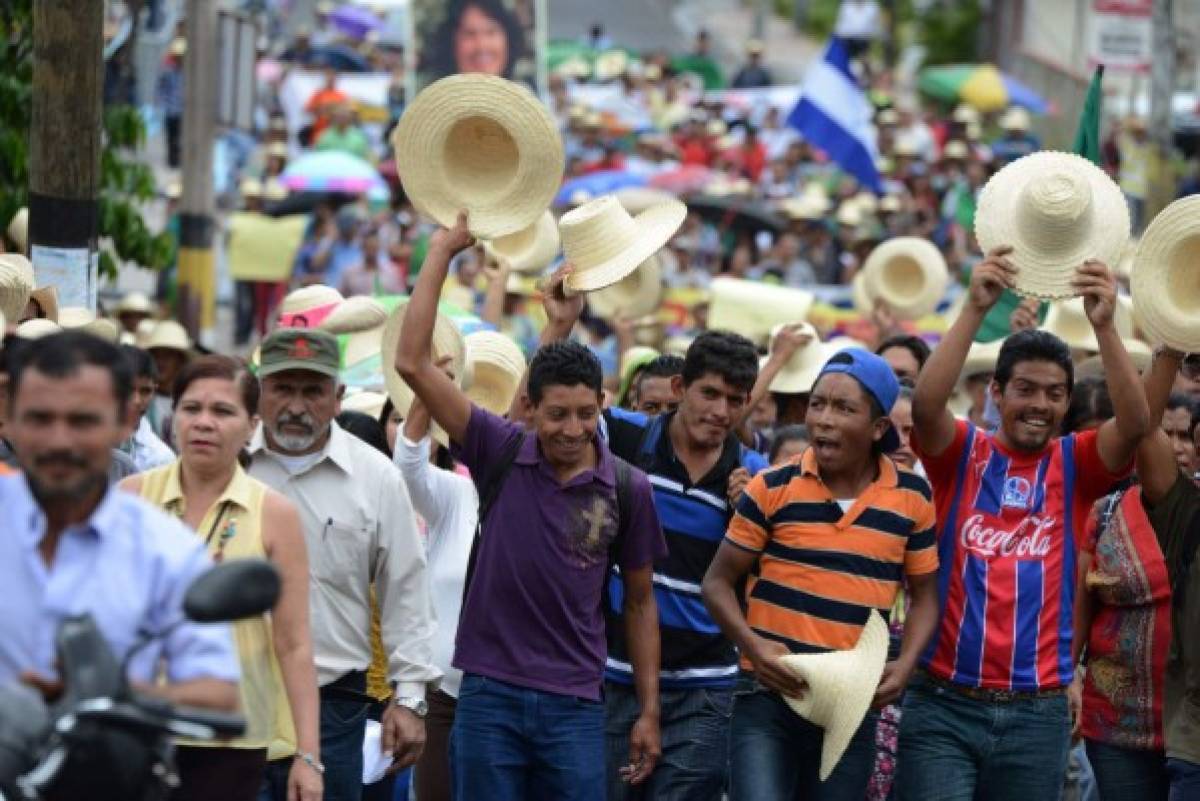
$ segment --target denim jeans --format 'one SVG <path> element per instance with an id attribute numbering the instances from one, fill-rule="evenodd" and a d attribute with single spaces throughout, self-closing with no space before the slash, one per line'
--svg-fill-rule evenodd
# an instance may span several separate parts
<path id="1" fill-rule="evenodd" d="M 619 769 L 629 764 L 629 734 L 640 712 L 635 688 L 610 681 L 606 685 L 607 801 L 720 801 L 726 785 L 728 762 L 728 742 L 733 692 L 729 689 L 704 689 L 664 690 L 660 691 L 662 757 L 650 778 L 640 786 L 632 787 L 620 778 Z"/>
<path id="2" fill-rule="evenodd" d="M 1069 752 L 1063 791 L 1060 801 L 1101 801 L 1093 768 L 1089 759 L 1085 741 L 1074 742 Z"/>
<path id="3" fill-rule="evenodd" d="M 461 685 L 450 742 L 450 757 L 455 801 L 510 801 L 552 799 L 559 801 L 605 801 L 604 703 L 516 686 L 493 679 L 467 673 Z"/>
<path id="4" fill-rule="evenodd" d="M 1167 762 L 1167 769 L 1170 786 L 1169 801 L 1193 801 L 1200 798 L 1200 764 L 1180 759 L 1170 758 Z"/>
<path id="5" fill-rule="evenodd" d="M 363 792 L 362 777 L 363 770 L 362 747 L 370 704 L 351 700 L 322 698 L 319 706 L 321 759 L 326 769 L 324 776 L 324 801 L 360 801 Z M 259 801 L 287 801 L 287 782 L 293 759 L 287 758 L 268 763 L 263 788 L 259 795 Z"/>
<path id="6" fill-rule="evenodd" d="M 1070 725 L 1065 694 L 995 703 L 968 698 L 918 675 L 908 687 L 903 705 L 896 784 L 898 801 L 1058 801 L 1062 791 L 1070 743 Z"/>
<path id="7" fill-rule="evenodd" d="M 1088 759 L 1096 779 L 1100 801 L 1166 801 L 1168 789 L 1165 754 L 1161 751 L 1125 748 L 1094 740 L 1086 740 L 1086 746 Z"/>
<path id="8" fill-rule="evenodd" d="M 730 801 L 863 801 L 875 762 L 875 737 L 878 713 L 869 712 L 850 742 L 840 761 L 826 781 L 819 781 L 819 768 L 824 735 L 822 729 L 796 714 L 777 693 L 768 690 L 746 674 L 741 674 L 735 690 L 730 736 Z"/>

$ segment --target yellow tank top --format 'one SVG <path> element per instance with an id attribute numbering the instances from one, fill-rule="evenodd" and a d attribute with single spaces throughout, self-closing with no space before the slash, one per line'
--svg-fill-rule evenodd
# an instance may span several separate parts
<path id="1" fill-rule="evenodd" d="M 241 672 L 240 690 L 241 712 L 247 721 L 246 736 L 226 743 L 185 743 L 191 745 L 245 748 L 269 748 L 269 758 L 281 758 L 295 753 L 295 732 L 281 672 L 275 655 L 269 614 L 233 623 L 233 631 L 238 650 Z M 263 506 L 268 486 L 248 476 L 239 465 L 232 479 L 216 503 L 206 511 L 197 533 L 206 540 L 209 552 L 215 561 L 248 558 L 266 558 L 262 535 Z M 185 513 L 180 477 L 180 460 L 142 474 L 141 497 L 181 519 Z"/>

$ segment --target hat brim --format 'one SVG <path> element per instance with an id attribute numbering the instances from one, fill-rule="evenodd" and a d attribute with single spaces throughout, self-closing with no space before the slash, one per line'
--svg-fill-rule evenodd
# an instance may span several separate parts
<path id="1" fill-rule="evenodd" d="M 1106 173 L 1088 160 L 1073 154 L 1051 151 L 1039 151 L 1011 162 L 992 177 L 980 192 L 975 221 L 975 232 L 981 248 L 985 253 L 998 246 L 1007 245 L 1014 249 L 1009 258 L 1018 268 L 1014 289 L 1018 294 L 1044 299 L 1061 299 L 1078 295 L 1072 284 L 1077 268 L 1087 259 L 1097 259 L 1110 266 L 1117 263 L 1130 236 L 1130 221 L 1127 203 L 1120 189 Z M 1026 238 L 1020 229 L 1018 213 L 1024 187 L 1033 179 L 1056 171 L 1069 171 L 1083 177 L 1091 189 L 1091 209 L 1081 223 L 1087 225 L 1087 231 L 1072 248 L 1058 252 L 1048 252 Z"/>
<path id="2" fill-rule="evenodd" d="M 1200 353 L 1200 291 L 1196 282 L 1197 266 L 1200 261 L 1200 195 L 1174 201 L 1152 220 L 1143 235 L 1135 255 L 1130 285 L 1135 309 L 1142 328 L 1152 341 L 1163 343 L 1184 353 Z"/>
<path id="3" fill-rule="evenodd" d="M 525 87 L 501 78 L 476 73 L 445 77 L 423 90 L 406 109 L 392 137 L 397 169 L 405 192 L 417 209 L 448 228 L 454 226 L 459 210 L 467 209 L 471 233 L 482 239 L 492 239 L 513 233 L 534 223 L 542 212 L 550 206 L 560 186 L 565 164 L 563 145 L 556 124 L 546 107 Z M 462 163 L 449 163 L 447 156 L 452 154 Z"/>
<path id="4" fill-rule="evenodd" d="M 552 213 L 546 210 L 532 226 L 502 237 L 484 242 L 485 250 L 494 258 L 505 261 L 512 271 L 523 274 L 540 274 L 554 261 L 560 251 L 561 243 L 557 223 Z"/>
<path id="5" fill-rule="evenodd" d="M 710 285 L 711 301 L 707 326 L 712 330 L 728 330 L 737 332 L 759 345 L 767 343 L 774 325 L 805 320 L 815 300 L 813 293 L 797 288 L 731 278 L 716 278 Z"/>
<path id="6" fill-rule="evenodd" d="M 577 271 L 567 276 L 565 283 L 567 289 L 574 292 L 593 292 L 616 284 L 639 268 L 644 263 L 665 246 L 678 230 L 687 216 L 687 207 L 677 200 L 652 207 L 633 218 L 633 223 L 637 230 L 634 241 L 617 256 L 599 264 L 576 265 Z"/>
<path id="7" fill-rule="evenodd" d="M 395 360 L 408 301 L 404 300 L 392 311 L 383 329 L 380 348 L 382 368 L 386 390 L 395 408 L 406 417 L 416 395 L 395 369 Z M 445 356 L 451 356 L 451 368 L 457 383 L 461 386 L 465 372 L 465 345 L 462 335 L 457 326 L 442 314 L 438 314 L 435 321 L 432 343 L 432 358 L 436 361 Z M 435 421 L 431 428 L 431 437 L 445 448 L 449 446 L 449 436 Z"/>
<path id="8" fill-rule="evenodd" d="M 949 275 L 944 257 L 935 245 L 919 237 L 898 237 L 884 242 L 872 250 L 863 267 L 863 286 L 868 298 L 879 298 L 885 302 L 894 315 L 903 319 L 915 320 L 933 312 L 944 294 Z"/>
<path id="9" fill-rule="evenodd" d="M 780 370 L 770 385 L 769 391 L 784 394 L 804 394 L 810 391 L 826 362 L 833 353 L 826 343 L 821 342 L 815 328 L 805 322 L 805 330 L 813 337 L 808 344 L 797 350 Z M 773 346 L 775 331 L 772 331 L 771 342 Z"/>
<path id="10" fill-rule="evenodd" d="M 612 319 L 619 315 L 634 318 L 644 317 L 657 311 L 665 295 L 661 265 L 657 257 L 651 256 L 626 277 L 611 286 L 588 294 L 587 303 L 592 312 L 601 318 Z"/>
<path id="11" fill-rule="evenodd" d="M 36 302 L 41 309 L 45 318 L 54 322 L 58 322 L 59 312 L 59 305 L 56 286 L 45 286 L 34 290 L 31 294 L 30 299 Z"/>
<path id="12" fill-rule="evenodd" d="M 303 371 L 315 373 L 337 380 L 339 376 L 339 368 L 318 364 L 311 360 L 291 359 L 286 359 L 269 364 L 260 364 L 258 375 L 262 377 L 266 377 L 289 370 Z"/>

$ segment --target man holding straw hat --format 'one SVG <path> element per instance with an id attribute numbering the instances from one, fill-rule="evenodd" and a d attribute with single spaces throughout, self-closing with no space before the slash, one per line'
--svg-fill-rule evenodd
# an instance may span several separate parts
<path id="1" fill-rule="evenodd" d="M 898 799 L 971 799 L 986 785 L 990 799 L 1059 799 L 1070 745 L 1070 724 L 1066 691 L 1076 671 L 1071 653 L 1077 552 L 1090 507 L 1129 472 L 1134 451 L 1149 427 L 1149 410 L 1136 372 L 1114 323 L 1117 284 L 1107 265 L 1090 259 L 1077 267 L 1066 285 L 1081 296 L 1098 342 L 1116 415 L 1097 430 L 1057 437 L 1072 394 L 1073 366 L 1066 344 L 1046 331 L 1024 330 L 1010 336 L 1001 348 L 989 392 L 1002 420 L 995 434 L 953 417 L 947 405 L 980 324 L 1004 292 L 1038 276 L 1020 277 L 1011 246 L 995 246 L 973 271 L 964 308 L 921 372 L 913 401 L 913 446 L 932 483 L 938 514 L 940 618 L 932 645 L 904 701 L 897 777 Z"/>
<path id="2" fill-rule="evenodd" d="M 603 378 L 598 360 L 584 346 L 563 341 L 582 306 L 583 298 L 563 296 L 564 269 L 551 280 L 549 344 L 539 349 L 528 367 L 528 399 L 533 413 L 529 429 L 478 408 L 431 360 L 431 343 L 439 294 L 453 256 L 474 244 L 463 211 L 453 228 L 435 233 L 405 315 L 395 359 L 397 371 L 449 435 L 457 458 L 470 469 L 481 498 L 480 524 L 467 571 L 465 596 L 452 664 L 464 672 L 451 739 L 450 753 L 455 799 L 557 799 L 601 801 L 605 798 L 605 709 L 601 692 L 605 657 L 604 589 L 613 566 L 619 567 L 639 715 L 630 735 L 630 761 L 619 774 L 632 785 L 650 777 L 659 756 L 659 629 L 651 576 L 653 562 L 667 553 L 646 476 L 616 458 L 597 434 Z"/>

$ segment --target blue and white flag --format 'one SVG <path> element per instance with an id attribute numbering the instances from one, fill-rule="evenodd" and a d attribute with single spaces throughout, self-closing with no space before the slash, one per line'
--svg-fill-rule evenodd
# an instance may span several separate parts
<path id="1" fill-rule="evenodd" d="M 830 42 L 822 59 L 809 66 L 800 99 L 788 117 L 788 123 L 799 131 L 811 145 L 823 151 L 846 172 L 852 175 L 864 186 L 878 193 L 883 190 L 876 163 L 878 154 L 876 133 L 872 123 L 873 111 L 870 103 L 850 68 L 849 57 L 843 41 L 835 37 Z"/>

